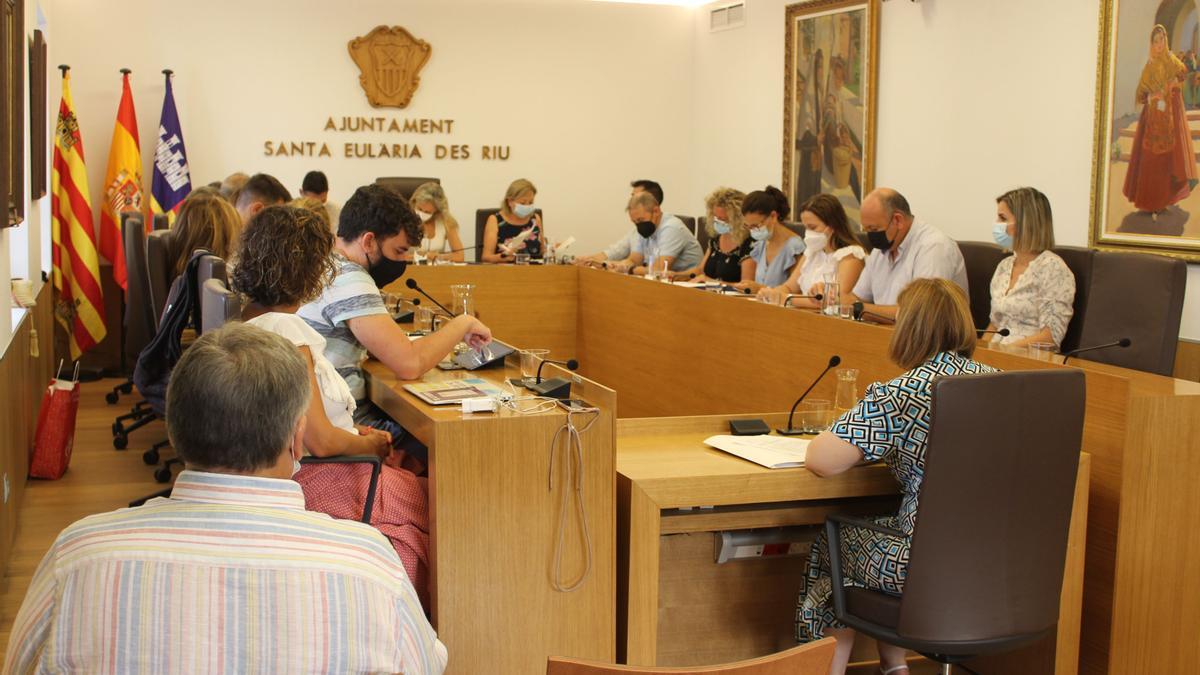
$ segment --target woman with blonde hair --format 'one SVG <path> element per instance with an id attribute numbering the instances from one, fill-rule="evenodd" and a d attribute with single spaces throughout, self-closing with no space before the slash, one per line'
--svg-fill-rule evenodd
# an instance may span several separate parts
<path id="1" fill-rule="evenodd" d="M 526 253 L 531 258 L 542 258 L 545 233 L 541 217 L 537 212 L 533 202 L 538 190 L 528 179 L 517 179 L 510 184 L 500 204 L 500 213 L 488 217 L 485 227 L 481 258 L 484 262 L 501 263 L 513 262 L 517 253 Z"/>
<path id="2" fill-rule="evenodd" d="M 447 198 L 441 184 L 431 181 L 416 187 L 408 203 L 416 215 L 421 219 L 423 236 L 419 246 L 411 248 L 409 257 L 416 253 L 431 262 L 442 260 L 457 262 L 463 262 L 465 258 L 457 220 L 450 213 Z"/>
<path id="3" fill-rule="evenodd" d="M 175 259 L 172 264 L 173 278 L 182 274 L 189 258 L 196 249 L 207 249 L 220 258 L 228 260 L 232 256 L 241 227 L 241 218 L 230 202 L 223 198 L 217 190 L 205 187 L 191 192 L 183 202 L 172 228 L 175 240 Z"/>
<path id="4" fill-rule="evenodd" d="M 889 344 L 889 358 L 906 372 L 890 381 L 867 386 L 863 399 L 808 445 L 805 467 L 816 476 L 827 477 L 844 472 L 860 462 L 885 461 L 900 485 L 903 496 L 898 514 L 873 518 L 876 523 L 904 534 L 900 537 L 852 526 L 844 528 L 841 553 L 846 578 L 856 586 L 898 595 L 903 591 L 924 468 L 934 381 L 940 377 L 995 372 L 993 368 L 972 360 L 977 340 L 966 294 L 953 282 L 943 279 L 918 278 L 899 293 L 897 322 Z M 796 612 L 796 640 L 803 643 L 834 635 L 838 643 L 830 673 L 844 674 L 856 633 L 838 623 L 834 612 L 827 541 L 822 533 L 810 549 L 808 569 Z M 904 649 L 878 642 L 881 672 L 887 675 L 907 674 Z"/>
<path id="5" fill-rule="evenodd" d="M 996 268 L 990 285 L 991 303 L 989 330 L 1009 329 L 1008 337 L 993 332 L 993 343 L 1020 346 L 1037 343 L 1060 345 L 1072 316 L 1075 293 L 1075 277 L 1061 258 L 1050 250 L 1054 245 L 1053 220 L 1050 203 L 1043 193 L 1033 188 L 1023 187 L 1009 191 L 997 198 L 997 220 L 992 235 L 999 246 L 1013 251 L 1013 255 L 1002 260 Z"/>
<path id="6" fill-rule="evenodd" d="M 679 274 L 685 278 L 690 273 L 696 274 L 695 281 L 714 281 L 737 283 L 745 279 L 754 279 L 756 263 L 750 256 L 752 243 L 742 217 L 741 205 L 746 195 L 735 189 L 720 186 L 709 194 L 705 201 L 706 207 L 706 228 L 709 236 L 708 248 L 698 266 Z"/>
<path id="7" fill-rule="evenodd" d="M 325 203 L 314 197 L 303 196 L 294 199 L 286 205 L 307 210 L 317 215 L 329 230 L 333 231 L 337 228 L 331 225 L 330 219 L 331 215 Z"/>

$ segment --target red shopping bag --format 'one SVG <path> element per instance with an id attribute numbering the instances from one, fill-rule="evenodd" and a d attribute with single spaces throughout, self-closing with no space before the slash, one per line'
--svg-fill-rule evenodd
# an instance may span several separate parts
<path id="1" fill-rule="evenodd" d="M 29 465 L 29 476 L 35 478 L 60 479 L 67 469 L 72 451 L 79 400 L 78 376 L 80 364 L 76 363 L 72 380 L 62 380 L 60 371 L 51 381 L 44 395 L 39 413 L 34 446 Z"/>

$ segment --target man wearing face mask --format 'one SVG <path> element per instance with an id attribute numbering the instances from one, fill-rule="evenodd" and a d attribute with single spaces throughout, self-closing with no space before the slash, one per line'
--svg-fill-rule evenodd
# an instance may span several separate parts
<path id="1" fill-rule="evenodd" d="M 632 251 L 633 242 L 638 236 L 636 228 L 629 231 L 618 240 L 599 253 L 588 255 L 580 255 L 575 258 L 575 264 L 583 266 L 594 266 L 598 263 L 614 262 L 626 260 Z M 631 190 L 630 197 L 645 192 L 653 195 L 660 205 L 663 204 L 664 194 L 662 187 L 658 182 L 646 179 L 637 179 L 630 183 Z"/>
<path id="2" fill-rule="evenodd" d="M 867 195 L 862 204 L 861 221 L 872 248 L 864 269 L 853 291 L 854 299 L 863 302 L 865 312 L 895 319 L 897 299 L 901 291 L 913 280 L 919 278 L 946 278 L 967 292 L 968 284 L 964 261 L 957 243 L 939 230 L 915 219 L 907 201 L 901 194 L 891 188 L 878 188 Z"/>
<path id="3" fill-rule="evenodd" d="M 359 188 L 342 207 L 334 253 L 337 272 L 331 283 L 317 300 L 302 306 L 297 313 L 326 340 L 325 356 L 346 381 L 358 404 L 353 418 L 356 424 L 385 429 L 395 435 L 401 429 L 367 399 L 365 383 L 360 366 L 368 352 L 391 369 L 400 380 L 416 380 L 436 365 L 461 341 L 479 347 L 492 340 L 490 330 L 476 318 L 466 315 L 454 317 L 436 332 L 413 343 L 391 317 L 380 294 L 380 289 L 400 278 L 408 264 L 402 260 L 409 248 L 421 240 L 422 223 L 398 194 L 376 184 Z"/>
<path id="4" fill-rule="evenodd" d="M 637 236 L 633 237 L 630 254 L 626 259 L 608 263 L 608 269 L 642 275 L 652 266 L 665 264 L 671 272 L 683 272 L 696 266 L 703 256 L 703 251 L 695 237 L 679 218 L 662 212 L 658 200 L 646 191 L 631 196 L 627 209 L 630 219 L 634 224 Z"/>

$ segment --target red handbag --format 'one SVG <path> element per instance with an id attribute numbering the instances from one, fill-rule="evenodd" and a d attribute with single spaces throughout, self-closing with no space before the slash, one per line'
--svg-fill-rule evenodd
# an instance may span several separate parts
<path id="1" fill-rule="evenodd" d="M 60 379 L 62 363 L 60 362 L 59 371 L 51 381 L 44 395 L 39 413 L 34 445 L 29 464 L 29 476 L 33 478 L 58 479 L 66 472 L 72 451 L 79 400 L 78 372 L 80 367 L 77 361 L 71 381 Z"/>

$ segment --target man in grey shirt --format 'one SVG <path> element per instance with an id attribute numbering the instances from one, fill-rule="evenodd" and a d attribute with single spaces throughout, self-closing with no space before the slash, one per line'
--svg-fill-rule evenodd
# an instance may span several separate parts
<path id="1" fill-rule="evenodd" d="M 679 218 L 662 212 L 658 202 L 653 195 L 643 192 L 632 196 L 627 209 L 631 221 L 635 224 L 636 232 L 631 238 L 630 254 L 625 259 L 607 263 L 610 270 L 644 275 L 648 269 L 664 265 L 672 272 L 684 271 L 695 267 L 704 255 L 697 240 Z"/>
<path id="2" fill-rule="evenodd" d="M 873 249 L 868 257 L 863 271 L 853 290 L 856 299 L 863 302 L 866 312 L 895 319 L 898 294 L 913 280 L 919 278 L 944 278 L 954 282 L 966 293 L 968 289 L 964 260 L 956 242 L 936 228 L 915 219 L 905 198 L 892 188 L 878 188 L 867 195 L 862 204 L 860 221 Z"/>

